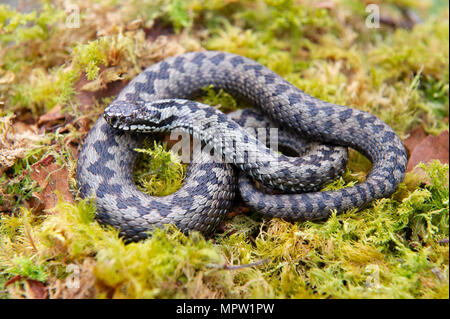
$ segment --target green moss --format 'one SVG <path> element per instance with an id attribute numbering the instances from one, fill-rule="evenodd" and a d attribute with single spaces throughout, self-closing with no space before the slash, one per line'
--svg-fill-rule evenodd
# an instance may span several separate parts
<path id="1" fill-rule="evenodd" d="M 19 208 L 25 201 L 30 199 L 33 193 L 40 190 L 35 183 L 28 174 L 25 174 L 19 178 L 12 179 L 8 177 L 7 172 L 0 177 L 0 184 L 4 190 L 0 197 L 0 205 L 3 207 L 9 207 L 13 211 Z M 18 164 L 14 165 L 14 170 L 11 174 L 17 175 L 16 171 L 17 169 L 17 165 Z"/>
<path id="2" fill-rule="evenodd" d="M 3 216 L 1 226 L 3 254 L 0 254 L 0 267 L 7 270 L 2 276 L 11 276 L 19 271 L 25 273 L 27 262 L 11 264 L 10 255 L 21 256 L 22 260 L 33 258 L 33 264 L 40 265 L 26 271 L 36 277 L 57 280 L 52 274 L 63 273 L 70 263 L 78 263 L 85 258 L 94 256 L 97 295 L 120 297 L 184 297 L 204 293 L 216 297 L 262 298 L 273 297 L 294 298 L 298 297 L 369 298 L 445 298 L 448 293 L 448 256 L 442 255 L 444 247 L 438 244 L 437 240 L 448 237 L 448 166 L 436 162 L 424 169 L 430 174 L 431 181 L 426 192 L 418 189 L 402 199 L 384 199 L 376 201 L 373 206 L 357 214 L 351 211 L 319 223 L 308 222 L 290 223 L 275 218 L 259 223 L 239 215 L 229 222 L 229 232 L 215 235 L 215 243 L 195 234 L 183 235 L 173 227 L 152 232 L 152 237 L 139 243 L 124 244 L 114 229 L 101 227 L 95 220 L 95 208 L 87 201 L 81 201 L 76 205 L 60 203 L 53 214 L 43 219 L 36 219 L 30 211 L 24 211 L 15 217 Z M 225 265 L 245 264 L 266 260 L 259 266 L 226 271 Z M 429 237 L 418 235 L 417 229 L 424 231 Z M 35 249 L 41 252 L 38 258 L 34 253 Z M 180 282 L 185 289 L 179 289 Z"/>
<path id="3" fill-rule="evenodd" d="M 55 53 L 54 45 L 58 36 L 58 31 L 54 26 L 65 18 L 65 12 L 55 7 L 48 1 L 42 1 L 39 13 L 34 11 L 29 13 L 20 13 L 5 5 L 0 5 L 0 24 L 2 31 L 0 35 L 0 45 L 3 50 L 0 61 L 0 76 L 7 72 L 13 72 L 15 83 L 0 85 L 0 91 L 6 99 L 6 107 L 15 112 L 21 106 L 30 107 L 33 111 L 42 110 L 43 104 L 48 101 L 51 107 L 57 103 L 67 103 L 73 90 L 73 80 L 71 74 L 63 74 L 62 67 L 57 67 L 51 70 L 46 69 L 52 66 L 52 56 L 44 56 L 48 53 L 50 55 Z M 64 52 L 59 55 L 64 56 Z M 24 79 L 29 80 L 29 84 Z"/>
<path id="4" fill-rule="evenodd" d="M 370 61 L 380 67 L 378 77 L 382 79 L 396 79 L 413 76 L 422 70 L 423 73 L 433 77 L 438 80 L 442 80 L 448 71 L 445 68 L 448 59 L 449 27 L 448 22 L 432 19 L 423 24 L 416 25 L 412 31 L 401 29 L 396 30 L 394 34 L 386 39 L 374 50 L 370 54 Z"/>
<path id="5" fill-rule="evenodd" d="M 110 49 L 110 44 L 111 39 L 104 37 L 97 40 L 90 42 L 87 44 L 80 44 L 74 48 L 75 63 L 86 73 L 88 80 L 94 80 L 98 75 L 101 66 L 108 66 L 109 64 L 108 53 Z"/>
<path id="6" fill-rule="evenodd" d="M 327 30 L 333 33 L 336 22 L 331 18 L 326 9 L 319 8 L 319 6 L 314 6 L 307 4 L 300 3 L 293 0 L 265 0 L 263 1 L 258 1 L 259 10 L 246 10 L 242 11 L 236 15 L 236 19 L 244 21 L 251 29 L 264 30 L 264 39 L 271 40 L 276 37 L 291 40 L 291 49 L 298 49 L 297 42 L 302 43 L 301 38 L 314 32 Z"/>
<path id="7" fill-rule="evenodd" d="M 377 83 L 392 83 L 398 81 L 404 81 L 410 84 L 406 101 L 409 110 L 418 113 L 415 117 L 425 113 L 428 117 L 427 123 L 430 129 L 437 131 L 448 128 L 448 124 L 439 127 L 439 120 L 448 116 L 448 89 L 449 29 L 448 20 L 431 19 L 425 23 L 415 26 L 412 32 L 405 30 L 398 30 L 369 54 L 369 62 L 377 66 L 372 71 Z M 405 90 L 399 84 L 395 84 L 397 89 Z"/>
<path id="8" fill-rule="evenodd" d="M 203 88 L 204 95 L 198 100 L 205 104 L 213 106 L 219 108 L 222 112 L 227 113 L 234 111 L 241 107 L 231 95 L 222 89 L 216 91 L 211 84 L 210 86 Z"/>
<path id="9" fill-rule="evenodd" d="M 238 54 L 251 58 L 265 65 L 274 71 L 282 75 L 289 74 L 292 70 L 294 64 L 291 59 L 289 53 L 281 51 L 282 43 L 278 43 L 276 39 L 271 40 L 274 43 L 266 43 L 263 39 L 263 34 L 252 30 L 244 30 L 238 27 L 225 23 L 225 27 L 217 30 L 216 36 L 210 38 L 205 44 L 207 49 L 212 50 L 220 50 Z"/>
<path id="10" fill-rule="evenodd" d="M 7 5 L 0 5 L 0 29 L 2 29 L 2 33 L 0 35 L 0 43 L 5 44 L 13 42 L 18 43 L 37 39 L 46 40 L 51 34 L 48 26 L 54 23 L 64 17 L 64 11 L 59 10 L 50 4 L 50 1 L 42 1 L 43 8 L 39 14 L 35 11 L 27 13 L 20 13 L 13 9 Z"/>
<path id="11" fill-rule="evenodd" d="M 146 148 L 134 150 L 144 155 L 137 159 L 137 164 L 134 171 L 134 178 L 137 185 L 140 190 L 150 195 L 163 196 L 171 194 L 181 187 L 186 173 L 186 167 L 181 162 L 177 155 L 167 149 L 167 146 L 159 145 L 154 141 L 153 145 L 148 143 Z"/>
<path id="12" fill-rule="evenodd" d="M 25 202 L 31 198 L 34 192 L 39 192 L 40 189 L 35 181 L 30 176 L 31 165 L 38 161 L 42 156 L 42 151 L 40 148 L 36 148 L 27 152 L 24 158 L 15 162 L 13 166 L 6 170 L 0 177 L 0 206 L 4 208 L 8 208 L 9 211 L 14 212 L 19 209 Z"/>
<path id="13" fill-rule="evenodd" d="M 177 288 L 180 282 L 192 284 L 198 274 L 199 270 L 223 264 L 223 258 L 218 250 L 211 242 L 195 234 L 188 237 L 171 227 L 165 230 L 155 230 L 148 240 L 137 243 L 125 244 L 118 236 L 117 231 L 111 228 L 103 229 L 94 219 L 94 207 L 86 201 L 81 201 L 77 206 L 63 203 L 54 208 L 58 213 L 47 218 L 40 226 L 38 231 L 34 234 L 39 240 L 40 249 L 47 252 L 45 257 L 53 260 L 51 267 L 64 268 L 73 263 L 95 254 L 96 264 L 94 271 L 99 285 L 99 296 L 106 293 L 112 288 L 114 297 L 172 297 L 181 296 Z"/>
<path id="14" fill-rule="evenodd" d="M 405 204 L 400 208 L 403 212 L 407 211 L 410 215 L 408 226 L 412 231 L 411 239 L 415 242 L 424 242 L 431 244 L 443 239 L 449 237 L 449 205 L 448 174 L 448 165 L 442 167 L 439 162 L 435 161 L 428 167 L 422 164 L 420 167 L 426 169 L 433 181 L 430 185 L 426 186 L 424 190 L 417 190 L 410 195 L 411 199 L 410 201 L 405 200 Z"/>
<path id="15" fill-rule="evenodd" d="M 178 32 L 183 28 L 189 27 L 192 25 L 192 21 L 189 16 L 187 9 L 183 6 L 183 2 L 179 0 L 172 0 L 169 6 L 169 13 L 168 11 L 170 22 L 171 20 L 173 24 L 176 31 Z"/>
<path id="16" fill-rule="evenodd" d="M 79 76 L 75 72 L 67 71 L 63 68 L 58 68 L 49 74 L 40 69 L 35 69 L 30 78 L 29 82 L 25 84 L 20 84 L 15 87 L 15 94 L 12 100 L 13 105 L 17 106 L 30 108 L 34 113 L 38 114 L 50 109 L 58 104 L 63 105 L 69 102 L 73 97 L 75 92 L 74 87 L 75 82 Z"/>
<path id="17" fill-rule="evenodd" d="M 33 260 L 26 258 L 22 257 L 18 257 L 11 260 L 14 266 L 10 268 L 5 270 L 5 272 L 12 276 L 19 276 L 44 282 L 48 279 L 48 275 L 44 266 L 36 264 Z"/>
<path id="18" fill-rule="evenodd" d="M 12 10 L 3 8 L 3 20 L 8 22 L 6 35 L 11 35 L 11 40 L 17 40 L 18 35 L 13 32 L 21 30 L 20 26 L 32 20 L 43 28 L 50 30 L 47 37 L 35 37 L 24 39 L 24 46 L 19 40 L 9 44 L 9 38 L 0 39 L 0 45 L 8 46 L 3 55 L 5 59 L 0 64 L 0 76 L 12 71 L 13 81 L 4 85 L 0 85 L 0 91 L 4 96 L 6 109 L 15 112 L 20 109 L 29 109 L 36 115 L 40 115 L 51 109 L 56 105 L 78 104 L 75 98 L 75 87 L 84 74 L 89 82 L 84 84 L 81 90 L 94 91 L 104 88 L 108 83 L 134 76 L 145 66 L 159 56 L 152 51 L 159 51 L 161 43 L 152 43 L 146 42 L 145 34 L 141 29 L 134 32 L 118 32 L 111 35 L 106 35 L 86 43 L 82 42 L 70 41 L 72 29 L 59 26 L 65 22 L 65 13 L 49 5 L 44 4 L 40 14 L 32 13 L 23 15 Z M 19 23 L 12 21 L 10 17 L 17 13 Z M 61 60 L 61 55 L 65 59 L 62 63 L 55 65 L 55 61 Z M 85 31 L 80 29 L 80 36 L 83 37 Z"/>
<path id="19" fill-rule="evenodd" d="M 34 230 L 36 218 L 29 211 L 22 209 L 15 215 L 9 216 L 3 213 L 0 217 L 0 282 L 7 283 L 5 282 L 15 276 L 21 276 L 23 280 L 28 278 L 45 282 L 48 278 L 48 270 L 44 261 L 40 258 L 33 238 L 31 234 Z"/>

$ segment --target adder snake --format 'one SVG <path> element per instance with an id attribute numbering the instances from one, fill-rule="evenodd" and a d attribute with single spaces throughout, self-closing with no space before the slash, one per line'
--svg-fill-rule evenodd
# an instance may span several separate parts
<path id="1" fill-rule="evenodd" d="M 407 161 L 406 151 L 400 139 L 390 127 L 378 118 L 360 110 L 333 104 L 317 99 L 298 89 L 267 68 L 250 59 L 230 53 L 208 51 L 188 53 L 169 58 L 151 66 L 133 79 L 104 111 L 104 116 L 98 119 L 86 138 L 78 159 L 77 180 L 82 197 L 93 196 L 97 207 L 97 216 L 100 221 L 118 227 L 122 235 L 132 240 L 144 239 L 150 229 L 174 222 L 183 231 L 197 230 L 206 233 L 212 232 L 231 208 L 237 189 L 246 204 L 262 214 L 294 220 L 327 218 L 333 209 L 341 212 L 350 208 L 363 206 L 373 200 L 391 195 L 404 178 Z M 133 181 L 133 166 L 137 154 L 132 150 L 140 145 L 149 132 L 168 132 L 175 129 L 181 130 L 193 135 L 222 156 L 222 162 L 208 152 L 195 154 L 181 189 L 166 197 L 152 197 L 139 191 Z M 352 147 L 372 160 L 373 166 L 364 183 L 334 191 L 318 192 L 320 188 L 341 174 L 345 168 L 347 156 L 346 147 Z M 241 111 L 231 117 L 212 107 L 188 99 L 200 93 L 209 84 L 252 102 L 260 111 Z M 286 156 L 268 148 L 239 124 L 243 124 L 250 118 L 266 128 L 277 125 L 291 148 L 300 145 L 299 157 Z M 254 186 L 253 180 L 282 193 L 273 194 Z"/>

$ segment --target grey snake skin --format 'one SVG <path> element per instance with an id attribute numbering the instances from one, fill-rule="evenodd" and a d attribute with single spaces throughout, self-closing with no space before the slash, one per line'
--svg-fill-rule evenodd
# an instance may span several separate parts
<path id="1" fill-rule="evenodd" d="M 361 207 L 375 199 L 388 196 L 394 192 L 405 175 L 407 160 L 406 151 L 400 139 L 390 127 L 378 118 L 360 110 L 333 104 L 314 98 L 295 87 L 267 68 L 250 59 L 230 53 L 208 51 L 188 53 L 170 58 L 153 65 L 134 78 L 105 110 L 103 117 L 99 118 L 87 136 L 79 156 L 76 178 L 82 197 L 94 196 L 97 209 L 97 218 L 102 222 L 119 228 L 122 236 L 135 241 L 146 237 L 150 229 L 174 222 L 184 233 L 195 229 L 206 234 L 212 232 L 231 208 L 238 188 L 243 201 L 249 206 L 262 214 L 294 220 L 311 220 L 328 218 L 333 210 L 340 212 L 355 207 Z M 136 153 L 132 150 L 140 145 L 149 132 L 168 132 L 176 129 L 189 133 L 213 150 L 214 155 L 207 152 L 194 153 L 182 188 L 169 196 L 153 197 L 140 192 L 135 185 L 132 176 Z M 340 175 L 345 168 L 347 157 L 346 147 L 352 147 L 371 159 L 373 166 L 365 181 L 355 186 L 333 191 L 318 192 L 320 188 Z M 252 102 L 260 111 L 246 110 L 227 116 L 214 108 L 188 99 L 197 95 L 209 84 Z M 250 118 L 260 126 L 266 128 L 277 126 L 281 127 L 280 142 L 297 149 L 299 157 L 285 156 L 269 148 L 242 126 Z M 266 187 L 256 188 L 252 180 L 256 180 Z M 268 193 L 267 188 L 278 190 L 280 194 Z"/>

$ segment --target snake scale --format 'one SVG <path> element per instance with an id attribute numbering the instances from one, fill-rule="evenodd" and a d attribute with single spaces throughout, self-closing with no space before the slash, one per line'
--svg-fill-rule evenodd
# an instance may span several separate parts
<path id="1" fill-rule="evenodd" d="M 173 222 L 183 231 L 197 230 L 206 234 L 212 232 L 231 208 L 237 191 L 248 206 L 265 215 L 293 220 L 311 220 L 327 218 L 333 210 L 340 212 L 355 207 L 361 207 L 375 199 L 388 196 L 394 192 L 405 175 L 407 160 L 406 151 L 400 139 L 388 125 L 376 117 L 360 110 L 333 104 L 315 98 L 298 89 L 267 68 L 248 58 L 224 52 L 206 51 L 187 53 L 164 60 L 149 67 L 131 81 L 105 110 L 87 136 L 79 156 L 76 178 L 82 197 L 94 196 L 97 209 L 97 218 L 102 222 L 119 228 L 121 235 L 131 240 L 144 239 L 152 228 Z M 151 132 L 168 132 L 176 129 L 189 133 L 214 151 L 194 153 L 183 186 L 173 194 L 162 197 L 152 197 L 137 190 L 132 175 L 136 154 L 133 150 L 141 145 L 144 138 Z M 354 186 L 334 191 L 317 191 L 344 171 L 347 158 L 347 147 L 354 148 L 370 159 L 373 165 L 365 181 Z M 211 84 L 217 89 L 223 89 L 234 96 L 246 99 L 257 107 L 254 111 L 241 111 L 236 115 L 228 116 L 214 108 L 188 99 L 201 93 L 202 88 Z M 293 136 L 298 143 L 286 137 L 290 147 L 303 147 L 296 157 L 283 155 L 271 149 L 241 126 L 248 118 L 259 119 L 265 128 L 276 124 L 284 133 L 279 136 Z M 255 187 L 253 179 L 267 187 Z M 274 194 L 265 188 L 279 190 Z"/>

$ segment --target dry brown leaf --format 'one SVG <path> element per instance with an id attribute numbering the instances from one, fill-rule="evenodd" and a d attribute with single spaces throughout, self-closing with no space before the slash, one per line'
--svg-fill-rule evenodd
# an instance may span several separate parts
<path id="1" fill-rule="evenodd" d="M 83 89 L 89 82 L 84 73 L 75 85 L 74 87 L 77 93 L 76 99 L 80 102 L 80 111 L 85 112 L 94 105 L 96 101 L 100 101 L 102 98 L 116 95 L 124 88 L 127 83 L 124 81 L 116 81 L 105 84 L 105 87 L 97 90 L 96 92 L 83 90 Z"/>
<path id="2" fill-rule="evenodd" d="M 39 119 L 38 124 L 41 125 L 46 124 L 47 127 L 56 124 L 54 123 L 65 118 L 64 114 L 62 113 L 62 109 L 61 105 L 58 104 L 45 114 L 39 117 Z"/>
<path id="3" fill-rule="evenodd" d="M 9 293 L 13 298 L 40 299 L 46 299 L 48 296 L 48 291 L 46 286 L 42 282 L 35 280 L 31 279 L 27 279 L 20 275 L 16 275 L 5 283 L 4 288 L 7 288 Z M 14 286 L 9 286 L 15 282 L 23 280 L 24 285 Z"/>
<path id="4" fill-rule="evenodd" d="M 245 214 L 246 213 L 250 211 L 250 209 L 248 207 L 244 206 L 236 206 L 238 207 L 234 207 L 232 211 L 227 214 L 227 218 L 230 219 L 237 215 Z"/>
<path id="5" fill-rule="evenodd" d="M 37 182 L 42 189 L 42 193 L 33 193 L 33 196 L 39 199 L 43 203 L 46 210 L 53 208 L 58 203 L 58 193 L 65 200 L 69 202 L 73 202 L 73 197 L 69 188 L 69 172 L 67 168 L 61 166 L 55 162 L 53 156 L 50 155 L 32 165 L 30 174 L 31 178 Z"/>
<path id="6" fill-rule="evenodd" d="M 106 68 L 101 67 L 100 75 L 95 80 L 91 81 L 88 82 L 81 87 L 81 90 L 95 92 L 100 90 L 104 90 L 108 88 L 107 84 L 112 82 L 119 81 L 123 80 L 123 79 L 120 75 L 121 72 L 117 70 L 118 69 L 114 67 Z"/>
<path id="7" fill-rule="evenodd" d="M 419 170 L 414 168 L 420 163 L 428 163 L 434 160 L 438 160 L 442 163 L 449 163 L 449 131 L 445 131 L 440 134 L 436 136 L 429 135 L 418 144 L 413 150 L 410 157 L 407 168 L 407 172 L 413 170 L 417 171 Z"/>
<path id="8" fill-rule="evenodd" d="M 44 136 L 37 133 L 37 128 L 33 125 L 29 125 L 18 121 L 13 123 L 14 115 L 7 115 L 9 116 L 0 117 L 0 175 L 9 167 L 13 165 L 16 159 L 24 157 L 27 151 L 28 151 L 36 145 L 38 141 L 42 139 Z"/>
<path id="9" fill-rule="evenodd" d="M 404 140 L 403 142 L 410 155 L 412 154 L 416 146 L 420 144 L 427 136 L 427 134 L 424 129 L 422 125 L 414 130 L 410 133 L 409 132 L 409 137 Z"/>
<path id="10" fill-rule="evenodd" d="M 48 292 L 46 287 L 42 282 L 35 280 L 28 279 L 26 282 L 28 293 L 29 298 L 36 299 L 46 299 L 48 296 Z"/>
<path id="11" fill-rule="evenodd" d="M 91 119 L 89 117 L 85 116 L 79 118 L 75 121 L 79 124 L 79 132 L 83 133 L 88 133 L 90 130 L 90 126 L 89 124 Z"/>

